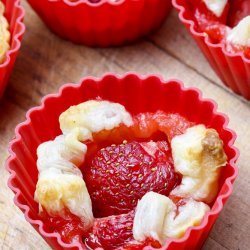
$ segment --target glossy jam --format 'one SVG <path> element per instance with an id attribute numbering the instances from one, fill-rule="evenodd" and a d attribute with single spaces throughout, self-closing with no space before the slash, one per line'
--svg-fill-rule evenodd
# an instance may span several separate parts
<path id="1" fill-rule="evenodd" d="M 43 218 L 44 223 L 48 229 L 48 231 L 55 232 L 59 233 L 62 239 L 65 243 L 80 242 L 82 241 L 82 236 L 85 231 L 84 223 L 76 216 L 69 212 L 71 211 L 65 210 L 63 213 L 63 217 L 59 216 L 49 216 L 45 210 L 41 213 L 41 217 Z"/>

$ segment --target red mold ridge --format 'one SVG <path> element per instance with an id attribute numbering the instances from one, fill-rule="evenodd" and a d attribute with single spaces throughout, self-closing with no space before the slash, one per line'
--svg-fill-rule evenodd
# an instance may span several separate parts
<path id="1" fill-rule="evenodd" d="M 0 65 L 0 97 L 2 96 L 6 87 L 8 81 L 15 62 L 18 52 L 20 48 L 23 35 L 25 31 L 25 27 L 23 21 L 23 20 L 25 13 L 24 9 L 20 6 L 20 0 L 11 1 L 9 0 L 4 0 L 2 1 L 5 6 L 5 14 L 4 14 L 7 19 L 9 24 L 9 28 L 11 35 L 10 43 L 10 47 L 6 54 L 6 56 L 4 60 Z"/>
<path id="2" fill-rule="evenodd" d="M 87 46 L 102 47 L 115 46 L 134 41 L 158 28 L 167 16 L 171 8 L 171 0 L 121 0 L 115 3 L 112 3 L 107 0 L 103 0 L 97 3 L 92 3 L 87 0 L 82 0 L 71 2 L 68 0 L 28 0 L 33 9 L 35 10 L 45 23 L 52 31 L 61 37 L 75 43 L 89 45 Z"/>
<path id="3" fill-rule="evenodd" d="M 203 32 L 196 30 L 194 21 L 190 17 L 185 7 L 186 0 L 173 0 L 173 4 L 179 13 L 179 17 L 191 34 L 212 67 L 223 82 L 226 86 L 230 88 L 236 93 L 241 95 L 250 101 L 250 60 L 245 57 L 244 53 L 241 52 L 232 54 L 225 50 L 225 47 L 222 43 L 214 44 L 209 41 L 209 37 Z"/>
<path id="4" fill-rule="evenodd" d="M 6 168 L 11 174 L 8 181 L 8 185 L 15 195 L 14 200 L 15 204 L 22 210 L 26 219 L 42 236 L 53 249 L 85 249 L 82 243 L 65 244 L 58 233 L 52 233 L 38 216 L 38 205 L 34 200 L 33 196 L 37 180 L 36 151 L 38 145 L 43 142 L 54 138 L 61 133 L 59 127 L 58 116 L 71 105 L 75 105 L 87 100 L 99 97 L 103 99 L 123 104 L 130 113 L 135 114 L 142 112 L 154 112 L 159 109 L 168 112 L 176 112 L 186 117 L 191 121 L 204 124 L 208 127 L 212 127 L 216 129 L 224 143 L 224 148 L 228 158 L 228 165 L 222 169 L 222 173 L 219 183 L 220 188 L 216 199 L 212 205 L 211 211 L 207 213 L 200 226 L 190 227 L 181 239 L 168 239 L 163 249 L 197 249 L 201 248 L 224 205 L 231 194 L 233 189 L 233 183 L 237 175 L 238 170 L 235 164 L 240 152 L 233 145 L 236 138 L 236 134 L 228 128 L 228 117 L 225 115 L 216 111 L 217 107 L 216 103 L 210 100 L 201 98 L 201 92 L 195 88 L 184 88 L 182 83 L 177 80 L 173 80 L 165 81 L 154 75 L 143 77 L 136 74 L 130 73 L 120 77 L 113 74 L 108 74 L 100 78 L 89 77 L 84 79 L 78 84 L 67 84 L 61 87 L 58 94 L 47 95 L 43 98 L 41 106 L 29 110 L 26 116 L 26 121 L 18 125 L 15 130 L 15 138 L 10 143 L 9 149 L 10 155 L 6 163 Z M 143 249 L 152 249 L 152 247 L 147 247 Z"/>

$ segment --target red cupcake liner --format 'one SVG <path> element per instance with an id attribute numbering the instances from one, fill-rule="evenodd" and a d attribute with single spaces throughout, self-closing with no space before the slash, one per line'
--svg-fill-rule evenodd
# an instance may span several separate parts
<path id="1" fill-rule="evenodd" d="M 91 3 L 87 0 L 80 0 L 72 2 L 68 0 L 28 0 L 29 3 L 51 30 L 58 35 L 63 38 L 79 44 L 84 44 L 89 46 L 100 47 L 117 46 L 125 43 L 129 43 L 151 32 L 155 29 L 159 27 L 166 17 L 171 8 L 171 0 L 121 0 L 115 4 L 107 0 L 102 0 L 98 3 Z"/>
<path id="2" fill-rule="evenodd" d="M 9 0 L 4 0 L 2 1 L 5 6 L 5 16 L 8 21 L 9 25 L 9 30 L 11 35 L 10 46 L 9 50 L 6 54 L 4 61 L 0 65 L 0 98 L 3 94 L 5 89 L 11 73 L 18 53 L 20 48 L 23 35 L 25 31 L 25 27 L 23 21 L 24 16 L 25 14 L 24 10 L 20 5 L 20 0 L 13 1 Z"/>
<path id="3" fill-rule="evenodd" d="M 195 88 L 184 88 L 182 83 L 177 80 L 170 80 L 166 82 L 159 77 L 153 75 L 145 77 L 138 76 L 137 74 L 130 73 L 122 77 L 112 74 L 108 74 L 101 78 L 97 78 L 89 77 L 82 80 L 80 84 L 67 84 L 62 87 L 58 94 L 49 95 L 43 98 L 41 106 L 29 110 L 26 116 L 27 120 L 16 127 L 15 132 L 15 138 L 10 143 L 9 149 L 10 155 L 6 163 L 6 168 L 11 174 L 8 181 L 8 185 L 15 195 L 14 200 L 15 204 L 22 210 L 26 219 L 41 235 L 53 249 L 85 249 L 81 243 L 65 244 L 58 233 L 51 232 L 48 226 L 44 224 L 38 214 L 38 205 L 34 200 L 34 192 L 38 176 L 36 150 L 39 144 L 48 140 L 51 140 L 61 133 L 58 119 L 61 113 L 73 105 L 76 105 L 82 102 L 99 97 L 103 98 L 102 99 L 120 103 L 125 106 L 127 110 L 133 114 L 144 112 L 153 112 L 160 110 L 179 113 L 197 124 L 203 123 L 208 127 L 215 128 L 224 142 L 224 148 L 228 158 L 228 162 L 227 166 L 222 168 L 222 172 L 219 183 L 220 188 L 217 197 L 212 206 L 211 212 L 207 213 L 200 226 L 190 227 L 183 238 L 179 239 L 169 239 L 162 249 L 199 249 L 206 239 L 215 221 L 232 192 L 233 187 L 233 183 L 237 175 L 238 170 L 235 164 L 240 152 L 233 145 L 237 135 L 227 127 L 229 121 L 227 116 L 216 111 L 217 107 L 216 103 L 210 100 L 201 98 L 201 92 Z M 152 249 L 152 247 L 147 247 L 144 249 Z"/>
<path id="4" fill-rule="evenodd" d="M 214 44 L 210 41 L 208 36 L 203 32 L 198 31 L 193 20 L 191 15 L 186 7 L 187 0 L 173 0 L 174 7 L 178 10 L 180 19 L 185 25 L 191 34 L 203 53 L 214 70 L 226 86 L 233 90 L 237 94 L 241 95 L 250 101 L 250 60 L 246 58 L 243 53 L 235 53 L 233 54 L 228 52 L 223 44 Z"/>

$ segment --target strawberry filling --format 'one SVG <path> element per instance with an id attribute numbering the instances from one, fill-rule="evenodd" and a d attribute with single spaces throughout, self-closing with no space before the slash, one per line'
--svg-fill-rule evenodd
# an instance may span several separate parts
<path id="1" fill-rule="evenodd" d="M 44 209 L 40 216 L 42 217 L 45 225 L 48 230 L 49 231 L 59 233 L 62 239 L 65 243 L 82 242 L 82 236 L 84 231 L 85 233 L 85 228 L 84 224 L 80 219 L 80 218 L 74 215 L 67 210 L 63 212 L 64 216 L 55 216 L 53 217 L 49 215 Z"/>
<path id="2" fill-rule="evenodd" d="M 226 38 L 229 28 L 233 28 L 244 18 L 250 15 L 250 0 L 233 0 L 229 1 L 225 7 L 221 16 L 217 17 L 212 11 L 208 9 L 203 0 L 198 0 L 194 1 L 189 1 L 186 7 L 190 12 L 194 19 L 197 25 L 196 27 L 199 31 L 207 33 L 211 42 L 216 44 L 221 42 L 225 47 L 228 52 L 233 53 L 243 52 L 246 57 L 250 59 L 250 50 L 249 46 L 242 46 L 228 42 Z"/>
<path id="3" fill-rule="evenodd" d="M 249 0 L 235 0 L 230 2 L 230 11 L 228 17 L 227 22 L 230 27 L 234 27 L 245 17 L 250 15 L 250 4 Z"/>
<path id="4" fill-rule="evenodd" d="M 132 231 L 134 215 L 134 211 L 129 213 L 116 216 L 112 216 L 104 218 L 96 219 L 93 228 L 89 233 L 85 239 L 84 243 L 88 248 L 93 249 L 100 247 L 107 249 L 116 248 L 120 247 L 129 242 L 133 241 L 133 235 Z"/>
<path id="5" fill-rule="evenodd" d="M 109 146 L 98 151 L 92 162 L 83 168 L 84 179 L 86 183 L 88 190 L 92 200 L 94 217 L 102 217 L 127 213 L 136 207 L 137 203 L 147 192 L 152 191 L 168 196 L 170 191 L 180 183 L 180 176 L 175 173 L 170 149 L 166 141 L 152 142 L 154 141 L 137 143 L 139 142 L 133 142 Z"/>
<path id="6" fill-rule="evenodd" d="M 131 213 L 126 214 L 111 216 L 103 218 L 96 219 L 92 230 L 86 234 L 84 242 L 88 249 L 94 249 L 101 248 L 105 250 L 113 249 L 122 250 L 131 250 L 142 249 L 146 246 L 152 246 L 155 248 L 161 247 L 160 243 L 152 239 L 147 239 L 145 242 L 141 243 L 134 240 L 133 235 L 132 229 L 133 227 L 134 211 L 130 212 Z"/>
<path id="7" fill-rule="evenodd" d="M 77 216 L 73 215 L 68 211 L 65 211 L 63 217 L 57 216 L 49 216 L 45 210 L 42 214 L 46 225 L 53 232 L 58 232 L 65 243 L 79 242 L 88 249 L 95 249 L 99 247 L 106 249 L 124 249 L 131 250 L 142 249 L 146 246 L 161 247 L 160 243 L 152 239 L 148 239 L 144 242 L 138 242 L 134 240 L 132 230 L 133 226 L 134 212 L 138 202 L 147 192 L 152 191 L 168 196 L 171 191 L 181 182 L 181 176 L 175 172 L 173 162 L 172 155 L 169 143 L 174 136 L 184 133 L 186 129 L 194 125 L 178 114 L 167 114 L 161 111 L 154 113 L 145 113 L 134 116 L 133 121 L 133 126 L 129 127 L 122 125 L 110 131 L 102 131 L 93 135 L 93 141 L 85 141 L 88 149 L 84 164 L 81 168 L 86 185 L 92 201 L 93 212 L 95 217 L 94 225 L 90 230 L 86 231 L 84 224 Z"/>

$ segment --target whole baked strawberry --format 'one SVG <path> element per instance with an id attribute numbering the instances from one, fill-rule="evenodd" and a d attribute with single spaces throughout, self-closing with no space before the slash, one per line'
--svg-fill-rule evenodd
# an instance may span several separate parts
<path id="1" fill-rule="evenodd" d="M 103 148 L 97 152 L 90 162 L 82 169 L 86 184 L 92 200 L 93 209 L 95 217 L 103 217 L 113 215 L 126 214 L 136 207 L 138 200 L 142 198 L 144 194 L 150 191 L 157 192 L 164 195 L 168 195 L 173 188 L 180 183 L 180 177 L 174 170 L 170 147 L 166 141 L 133 142 L 127 143 L 126 140 L 123 144 L 117 145 L 113 145 Z"/>

